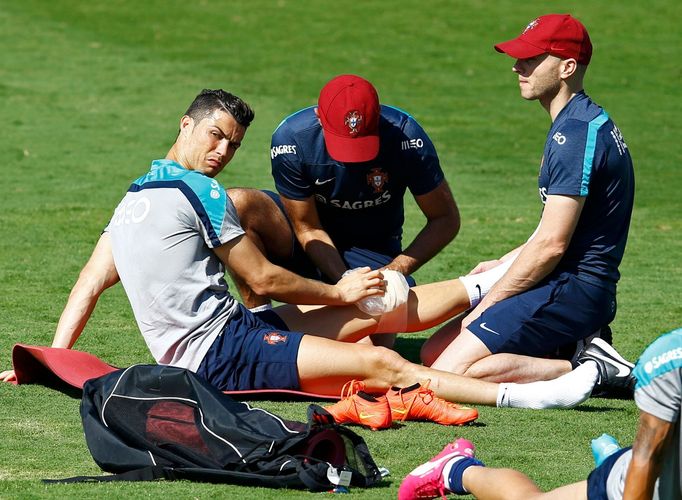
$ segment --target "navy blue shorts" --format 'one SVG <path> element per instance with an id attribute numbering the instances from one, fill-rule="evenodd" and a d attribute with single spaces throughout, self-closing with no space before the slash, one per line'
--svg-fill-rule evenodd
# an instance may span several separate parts
<path id="1" fill-rule="evenodd" d="M 291 223 L 288 217 L 278 194 L 267 190 L 263 190 L 275 203 L 283 214 L 289 224 L 292 234 L 292 252 L 289 258 L 285 261 L 273 261 L 274 263 L 291 271 L 301 276 L 316 280 L 330 282 L 308 257 L 295 236 Z M 338 248 L 340 254 L 346 265 L 349 269 L 360 267 L 369 267 L 372 269 L 378 269 L 389 264 L 400 251 L 392 255 L 390 252 L 384 253 L 357 247 L 351 247 L 346 249 Z M 416 282 L 412 276 L 405 276 L 410 287 L 415 286 Z"/>
<path id="2" fill-rule="evenodd" d="M 607 481 L 610 473 L 613 467 L 620 456 L 629 451 L 632 447 L 625 447 L 617 451 L 608 457 L 596 468 L 589 474 L 587 481 L 587 496 L 588 500 L 608 500 L 607 487 Z"/>
<path id="3" fill-rule="evenodd" d="M 300 384 L 297 367 L 297 359 L 299 347 L 303 333 L 288 331 L 286 324 L 272 311 L 254 314 L 240 304 L 237 312 L 227 323 L 221 335 L 218 336 L 204 358 L 196 373 L 222 391 L 265 389 L 279 389 L 300 390 Z"/>
<path id="4" fill-rule="evenodd" d="M 490 307 L 476 320 L 466 328 L 479 338 L 492 353 L 511 353 L 538 357 L 552 355 L 559 349 L 587 337 L 613 320 L 616 310 L 616 297 L 611 291 L 580 279 L 573 274 L 563 273 L 544 281 L 530 290 L 502 301 Z"/>

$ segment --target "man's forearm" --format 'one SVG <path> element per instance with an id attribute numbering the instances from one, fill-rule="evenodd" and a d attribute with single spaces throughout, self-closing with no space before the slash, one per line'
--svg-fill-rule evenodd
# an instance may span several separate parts
<path id="1" fill-rule="evenodd" d="M 52 347 L 67 348 L 71 348 L 79 337 L 88 321 L 97 303 L 100 292 L 92 288 L 81 278 L 76 284 L 70 294 L 66 305 L 60 317 L 52 343 Z"/>
<path id="2" fill-rule="evenodd" d="M 424 227 L 417 235 L 413 241 L 389 264 L 386 267 L 400 272 L 406 276 L 413 273 L 436 255 L 449 243 L 453 240 L 459 229 L 459 224 L 454 221 L 449 217 L 444 217 L 428 221 Z"/>
<path id="3" fill-rule="evenodd" d="M 651 499 L 653 494 L 655 482 L 658 476 L 657 466 L 650 462 L 638 460 L 634 455 L 628 469 L 624 491 L 623 500 L 640 500 Z"/>
<path id="4" fill-rule="evenodd" d="M 322 230 L 310 230 L 297 236 L 304 250 L 310 259 L 320 271 L 334 282 L 338 281 L 347 268 L 338 251 L 328 234 Z"/>
<path id="5" fill-rule="evenodd" d="M 353 273 L 334 285 L 326 284 L 320 281 L 306 279 L 268 261 L 258 248 L 248 237 L 241 236 L 213 250 L 233 275 L 238 276 L 257 295 L 270 297 L 279 301 L 297 304 L 322 304 L 333 305 L 352 304 L 366 296 L 382 293 L 380 271 Z"/>
<path id="6" fill-rule="evenodd" d="M 100 238 L 90 258 L 80 273 L 77 281 L 71 291 L 66 305 L 60 317 L 53 341 L 52 347 L 71 348 L 82 332 L 102 292 L 119 281 L 112 253 L 109 233 L 104 233 Z"/>
<path id="7" fill-rule="evenodd" d="M 486 307 L 505 299 L 523 292 L 537 284 L 556 268 L 563 255 L 563 250 L 536 240 L 530 240 L 522 249 L 514 262 L 505 274 L 493 287 L 483 301 Z"/>
<path id="8" fill-rule="evenodd" d="M 316 280 L 306 279 L 277 266 L 273 266 L 272 272 L 264 281 L 264 288 L 258 292 L 273 298 L 279 301 L 294 304 L 307 304 L 314 305 L 318 304 L 333 305 L 342 305 L 343 303 L 337 289 L 333 286 Z"/>
<path id="9" fill-rule="evenodd" d="M 253 276 L 253 288 L 261 294 L 270 296 L 280 301 L 295 304 L 322 305 L 345 305 L 352 304 L 366 297 L 384 293 L 385 287 L 382 276 L 380 271 L 367 269 L 349 274 L 334 285 L 330 285 L 320 281 L 303 278 L 281 267 L 269 263 Z"/>
<path id="10" fill-rule="evenodd" d="M 627 472 L 624 489 L 623 500 L 630 500 L 651 499 L 653 493 L 656 480 L 659 476 L 662 468 L 665 451 L 671 444 L 674 433 L 674 424 L 658 418 L 644 411 L 641 411 L 637 433 L 632 449 L 632 457 Z"/>
<path id="11" fill-rule="evenodd" d="M 525 246 L 527 244 L 525 243 L 508 252 L 498 259 L 502 262 L 505 262 L 518 256 Z"/>
<path id="12" fill-rule="evenodd" d="M 488 307 L 500 301 L 525 291 L 537 284 L 556 268 L 570 243 L 582 210 L 585 201 L 585 197 L 554 195 L 548 195 L 541 219 L 537 228 L 525 244 L 510 268 L 491 290 L 479 305 L 479 314 Z M 507 261 L 511 254 L 507 254 L 503 259 Z"/>

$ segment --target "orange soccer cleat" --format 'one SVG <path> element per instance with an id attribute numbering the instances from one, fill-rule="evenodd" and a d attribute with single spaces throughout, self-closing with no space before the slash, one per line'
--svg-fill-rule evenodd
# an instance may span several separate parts
<path id="1" fill-rule="evenodd" d="M 364 382 L 353 380 L 345 384 L 341 392 L 342 400 L 335 404 L 324 409 L 331 414 L 336 422 L 340 424 L 347 423 L 353 423 L 367 426 L 374 430 L 389 428 L 392 422 L 391 409 L 385 396 L 374 397 L 364 391 Z"/>
<path id="2" fill-rule="evenodd" d="M 391 410 L 393 420 L 399 421 L 412 420 L 421 420 L 432 421 L 444 425 L 463 425 L 473 421 L 479 417 L 476 409 L 448 402 L 434 395 L 433 391 L 428 389 L 429 381 L 424 385 L 418 384 L 405 388 L 394 387 L 386 393 Z"/>

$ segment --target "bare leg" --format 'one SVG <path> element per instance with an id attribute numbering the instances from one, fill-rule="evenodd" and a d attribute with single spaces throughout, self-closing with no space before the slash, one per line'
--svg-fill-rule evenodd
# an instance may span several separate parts
<path id="1" fill-rule="evenodd" d="M 587 480 L 578 482 L 562 486 L 545 493 L 538 498 L 545 500 L 587 500 Z"/>
<path id="2" fill-rule="evenodd" d="M 504 353 L 492 354 L 481 340 L 467 329 L 463 329 L 441 354 L 431 366 L 436 369 L 450 371 L 470 377 L 497 382 L 519 382 L 523 383 L 556 378 L 571 371 L 571 363 L 565 360 L 549 359 Z"/>
<path id="3" fill-rule="evenodd" d="M 432 335 L 422 346 L 420 356 L 422 363 L 427 366 L 431 366 L 441 354 L 455 339 L 459 334 L 461 330 L 461 322 L 464 316 L 462 315 L 445 324 Z"/>
<path id="4" fill-rule="evenodd" d="M 463 374 L 468 377 L 477 378 L 493 382 L 512 382 L 523 383 L 541 380 L 551 380 L 571 371 L 571 362 L 564 360 L 540 358 L 513 354 L 501 353 L 488 356 L 474 363 Z"/>
<path id="5" fill-rule="evenodd" d="M 493 406 L 499 404 L 505 407 L 528 408 L 571 408 L 588 398 L 598 377 L 597 364 L 589 362 L 580 366 L 575 370 L 555 380 L 535 382 L 531 384 L 498 384 L 462 376 L 411 363 L 389 349 L 354 343 L 345 343 L 306 334 L 301 341 L 297 362 L 301 388 L 305 391 L 337 395 L 345 383 L 353 379 L 363 381 L 368 392 L 383 393 L 393 386 L 406 387 L 416 383 L 430 382 L 429 388 L 437 395 L 449 401 L 481 404 Z"/>
<path id="6" fill-rule="evenodd" d="M 460 374 L 464 374 L 475 363 L 491 355 L 490 351 L 480 339 L 466 329 L 461 329 L 452 342 L 448 345 L 431 365 L 434 368 Z"/>
<path id="7" fill-rule="evenodd" d="M 363 381 L 368 392 L 383 393 L 393 386 L 404 387 L 430 380 L 430 387 L 436 395 L 450 401 L 473 403 L 495 406 L 499 385 L 435 370 L 409 362 L 393 351 L 385 348 L 358 344 L 348 344 L 313 336 L 304 336 L 300 346 L 297 360 L 300 380 L 302 390 L 324 394 L 338 394 L 345 383 L 352 379 Z"/>
<path id="8" fill-rule="evenodd" d="M 544 494 L 532 480 L 522 473 L 516 470 L 472 466 L 465 470 L 463 476 L 464 487 L 480 500 L 532 500 L 536 499 L 551 500 L 587 500 L 587 482 L 583 481 L 560 487 Z"/>
<path id="9" fill-rule="evenodd" d="M 291 331 L 299 331 L 307 334 L 345 342 L 356 342 L 372 333 L 377 329 L 378 319 L 363 313 L 355 306 L 336 307 L 332 306 L 306 306 L 287 304 L 275 308 L 274 310 L 282 319 Z M 364 344 L 370 346 L 369 342 Z"/>
<path id="10" fill-rule="evenodd" d="M 291 257 L 293 250 L 293 235 L 288 222 L 279 208 L 271 198 L 260 190 L 252 189 L 233 188 L 228 190 L 228 195 L 236 208 L 241 224 L 247 235 L 269 259 L 282 262 Z M 255 294 L 241 278 L 231 273 L 232 278 L 236 285 L 245 306 L 251 308 L 269 303 L 269 298 Z"/>
<path id="11" fill-rule="evenodd" d="M 285 322 L 291 330 L 298 331 L 345 342 L 354 342 L 372 333 L 397 333 L 395 332 L 377 332 L 378 318 L 364 314 L 354 306 L 337 307 L 323 306 L 304 306 L 286 305 L 276 308 L 276 312 Z M 469 307 L 469 299 L 465 289 L 457 279 L 417 286 L 410 290 L 407 306 L 407 332 L 421 331 L 432 327 L 451 318 Z"/>

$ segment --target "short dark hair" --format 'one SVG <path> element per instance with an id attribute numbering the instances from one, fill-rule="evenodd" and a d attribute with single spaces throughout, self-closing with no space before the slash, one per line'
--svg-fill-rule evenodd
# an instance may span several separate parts
<path id="1" fill-rule="evenodd" d="M 247 103 L 240 98 L 232 94 L 221 89 L 212 90 L 210 89 L 205 89 L 200 92 L 184 114 L 196 121 L 200 121 L 209 116 L 216 110 L 221 110 L 230 114 L 239 124 L 245 128 L 249 126 L 254 117 L 254 112 Z"/>

